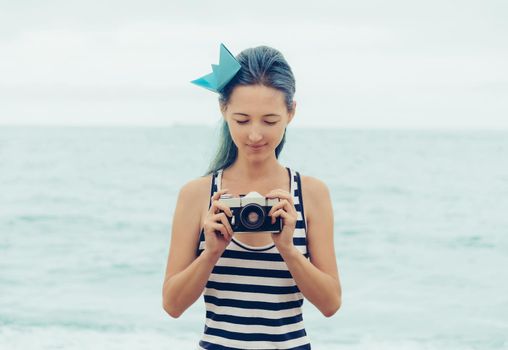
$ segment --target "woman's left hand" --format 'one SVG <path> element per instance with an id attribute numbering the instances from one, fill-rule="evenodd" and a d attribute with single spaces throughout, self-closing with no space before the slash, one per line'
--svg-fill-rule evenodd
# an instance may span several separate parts
<path id="1" fill-rule="evenodd" d="M 282 217 L 283 223 L 283 227 L 280 233 L 272 233 L 272 238 L 279 252 L 288 251 L 294 246 L 293 241 L 293 236 L 296 224 L 298 218 L 296 209 L 294 205 L 292 195 L 287 191 L 280 189 L 274 189 L 267 194 L 265 198 L 279 198 L 279 202 L 272 207 L 268 214 L 272 218 L 270 222 L 274 223 L 277 217 Z"/>

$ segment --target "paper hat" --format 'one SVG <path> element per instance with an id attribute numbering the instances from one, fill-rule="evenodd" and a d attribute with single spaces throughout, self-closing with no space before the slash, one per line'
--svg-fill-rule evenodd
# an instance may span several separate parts
<path id="1" fill-rule="evenodd" d="M 220 49 L 220 58 L 219 65 L 212 64 L 212 73 L 208 74 L 190 82 L 205 88 L 213 92 L 217 92 L 229 82 L 236 74 L 240 70 L 241 66 L 240 64 L 226 47 L 221 42 Z"/>

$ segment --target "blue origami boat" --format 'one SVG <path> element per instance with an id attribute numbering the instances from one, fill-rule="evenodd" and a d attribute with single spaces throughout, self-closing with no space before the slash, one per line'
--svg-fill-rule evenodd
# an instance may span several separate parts
<path id="1" fill-rule="evenodd" d="M 215 92 L 219 92 L 236 74 L 240 70 L 241 66 L 240 64 L 222 42 L 220 48 L 220 56 L 219 65 L 212 64 L 212 73 L 206 75 L 192 81 L 190 82 L 192 83 L 209 90 Z"/>

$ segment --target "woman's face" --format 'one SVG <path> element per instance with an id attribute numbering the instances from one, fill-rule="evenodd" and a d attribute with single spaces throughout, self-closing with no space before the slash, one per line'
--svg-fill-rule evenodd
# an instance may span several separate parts
<path id="1" fill-rule="evenodd" d="M 261 85 L 250 85 L 248 86 L 239 86 L 235 87 L 231 95 L 229 104 L 227 106 L 226 110 L 222 109 L 223 116 L 228 124 L 231 135 L 234 142 L 238 148 L 239 152 L 251 157 L 257 157 L 273 155 L 276 148 L 280 143 L 284 135 L 285 128 L 293 118 L 297 102 L 293 101 L 293 110 L 288 113 L 284 100 L 284 94 L 278 90 Z M 262 146 L 258 148 L 252 146 Z"/>

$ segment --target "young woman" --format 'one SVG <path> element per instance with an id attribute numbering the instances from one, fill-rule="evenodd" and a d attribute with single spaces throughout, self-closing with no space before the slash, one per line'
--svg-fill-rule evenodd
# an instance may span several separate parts
<path id="1" fill-rule="evenodd" d="M 204 333 L 199 343 L 199 349 L 311 349 L 303 321 L 302 306 L 304 296 L 327 317 L 332 316 L 341 306 L 341 289 L 333 241 L 333 213 L 329 190 L 322 181 L 310 176 L 302 176 L 296 171 L 279 163 L 278 158 L 285 142 L 286 128 L 295 116 L 295 80 L 290 67 L 280 52 L 266 45 L 244 50 L 235 59 L 240 65 L 237 73 L 219 91 L 219 104 L 223 117 L 221 142 L 218 153 L 205 176 L 189 181 L 180 190 L 173 219 L 171 240 L 163 289 L 163 309 L 176 319 L 203 294 L 206 308 L 206 321 Z M 253 191 L 266 197 L 280 199 L 269 212 L 272 222 L 279 217 L 283 222 L 281 233 L 264 232 L 234 233 L 228 220 L 232 215 L 230 208 L 218 200 L 225 193 L 238 197 Z"/>

